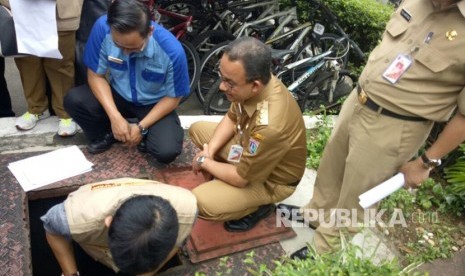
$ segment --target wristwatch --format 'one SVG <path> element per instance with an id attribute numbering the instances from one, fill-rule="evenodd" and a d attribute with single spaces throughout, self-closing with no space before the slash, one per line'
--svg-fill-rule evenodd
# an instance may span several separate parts
<path id="1" fill-rule="evenodd" d="M 199 156 L 196 160 L 198 166 L 201 167 L 201 166 L 204 162 L 206 158 L 206 156 Z"/>
<path id="2" fill-rule="evenodd" d="M 421 155 L 421 158 L 423 162 L 424 167 L 428 169 L 433 169 L 441 165 L 441 160 L 439 159 L 429 159 L 426 155 L 425 153 Z"/>
<path id="3" fill-rule="evenodd" d="M 147 135 L 148 131 L 148 129 L 143 127 L 139 122 L 137 125 L 139 129 L 142 136 L 143 136 Z"/>

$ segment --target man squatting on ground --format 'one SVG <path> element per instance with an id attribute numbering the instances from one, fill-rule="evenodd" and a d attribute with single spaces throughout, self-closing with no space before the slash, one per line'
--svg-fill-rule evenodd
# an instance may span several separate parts
<path id="1" fill-rule="evenodd" d="M 220 88 L 232 103 L 227 113 L 219 123 L 205 122 L 194 123 L 188 131 L 192 140 L 201 150 L 194 158 L 192 164 L 194 171 L 204 173 L 209 181 L 192 190 L 198 200 L 199 216 L 208 220 L 228 221 L 223 224 L 228 231 L 246 231 L 254 227 L 259 220 L 269 215 L 274 209 L 274 203 L 281 201 L 293 193 L 305 170 L 306 156 L 306 131 L 301 112 L 297 104 L 285 86 L 270 72 L 271 52 L 269 47 L 254 38 L 244 37 L 231 42 L 224 50 L 219 66 L 221 81 Z"/>
<path id="2" fill-rule="evenodd" d="M 431 169 L 439 165 L 440 159 L 454 149 L 465 140 L 465 33 L 465 0 L 407 0 L 401 5 L 392 16 L 386 27 L 381 43 L 370 54 L 367 64 L 359 79 L 359 85 L 344 103 L 339 118 L 326 147 L 318 170 L 313 197 L 303 210 L 324 210 L 324 218 L 306 218 L 315 229 L 314 244 L 319 253 L 337 249 L 340 245 L 341 231 L 355 233 L 359 228 L 348 227 L 324 226 L 318 223 L 322 220 L 329 222 L 331 210 L 356 210 L 359 222 L 364 220 L 364 211 L 358 203 L 358 196 L 378 184 L 400 171 L 405 175 L 405 187 L 416 187 L 428 178 Z M 451 119 L 436 141 L 419 157 L 412 159 L 424 143 L 434 123 L 447 121 Z M 294 253 L 292 257 L 305 258 L 309 250 L 305 247 Z M 285 205 L 279 205 L 283 213 L 290 213 L 300 207 Z"/>
<path id="3" fill-rule="evenodd" d="M 197 209 L 195 197 L 189 190 L 182 188 L 153 181 L 128 178 L 121 178 L 85 185 L 71 193 L 63 203 L 53 206 L 41 219 L 44 224 L 47 240 L 65 276 L 74 276 L 79 275 L 73 251 L 71 240 L 77 242 L 91 257 L 117 272 L 119 271 L 134 275 L 153 275 L 173 256 L 189 235 L 196 218 Z"/>
<path id="4" fill-rule="evenodd" d="M 170 32 L 151 20 L 148 8 L 137 0 L 117 0 L 109 6 L 108 14 L 99 18 L 94 25 L 87 43 L 84 54 L 84 62 L 88 68 L 88 84 L 74 88 L 66 95 L 64 103 L 66 109 L 83 130 L 89 141 L 87 148 L 90 153 L 98 153 L 108 150 L 116 140 L 132 147 L 139 145 L 139 150 L 148 152 L 160 163 L 170 163 L 181 153 L 184 133 L 175 109 L 183 97 L 188 95 L 190 91 L 186 56 L 181 44 Z M 136 118 L 139 123 L 128 123 L 127 118 Z M 105 79 L 108 72 L 109 82 Z"/>

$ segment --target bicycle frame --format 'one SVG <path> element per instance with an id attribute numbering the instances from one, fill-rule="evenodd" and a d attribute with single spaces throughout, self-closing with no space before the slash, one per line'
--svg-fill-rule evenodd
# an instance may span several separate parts
<path id="1" fill-rule="evenodd" d="M 192 26 L 193 16 L 189 15 L 184 15 L 169 11 L 158 7 L 156 11 L 160 14 L 181 21 L 181 23 L 174 26 L 169 29 L 176 37 L 178 39 L 182 38 L 186 33 L 191 32 L 192 32 Z"/>

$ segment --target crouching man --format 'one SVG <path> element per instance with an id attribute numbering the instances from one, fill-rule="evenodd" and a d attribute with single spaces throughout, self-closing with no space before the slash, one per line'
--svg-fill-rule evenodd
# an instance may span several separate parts
<path id="1" fill-rule="evenodd" d="M 44 224 L 47 240 L 65 276 L 74 275 L 79 275 L 72 247 L 71 239 L 75 241 L 93 258 L 114 270 L 135 275 L 151 275 L 156 273 L 176 252 L 190 233 L 197 214 L 196 200 L 193 194 L 186 189 L 153 181 L 129 178 L 121 178 L 82 186 L 76 191 L 70 194 L 64 202 L 54 206 L 41 218 Z"/>

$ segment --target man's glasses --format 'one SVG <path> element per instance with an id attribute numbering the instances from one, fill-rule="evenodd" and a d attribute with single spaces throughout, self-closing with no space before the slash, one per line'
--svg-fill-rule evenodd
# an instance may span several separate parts
<path id="1" fill-rule="evenodd" d="M 221 81 L 221 82 L 225 83 L 226 86 L 228 90 L 229 91 L 233 90 L 237 85 L 233 83 L 229 80 L 224 78 L 222 75 L 220 70 L 218 68 L 217 73 L 218 75 Z"/>

